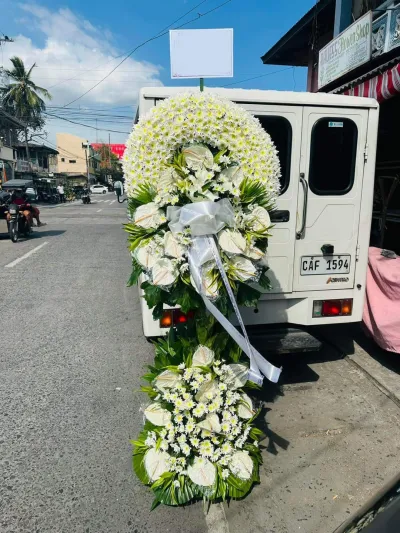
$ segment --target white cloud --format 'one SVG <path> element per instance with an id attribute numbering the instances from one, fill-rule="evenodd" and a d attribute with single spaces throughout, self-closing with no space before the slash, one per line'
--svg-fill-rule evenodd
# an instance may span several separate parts
<path id="1" fill-rule="evenodd" d="M 33 70 L 33 80 L 39 85 L 48 89 L 53 97 L 50 105 L 62 106 L 73 100 L 89 89 L 121 61 L 122 57 L 114 58 L 121 55 L 121 51 L 114 45 L 114 35 L 106 28 L 95 27 L 90 21 L 80 18 L 68 8 L 52 11 L 36 4 L 23 3 L 18 6 L 24 15 L 21 20 L 29 18 L 30 29 L 34 29 L 37 39 L 32 39 L 24 35 L 23 31 L 15 38 L 15 42 L 3 48 L 5 67 L 11 66 L 8 59 L 13 56 L 20 56 L 28 67 L 36 62 L 38 68 Z M 86 96 L 71 106 L 105 106 L 109 107 L 130 106 L 135 107 L 139 88 L 146 86 L 162 85 L 159 79 L 161 67 L 150 63 L 129 58 L 108 78 Z M 64 121 L 50 124 L 48 128 L 52 139 L 55 131 L 66 131 L 74 134 L 75 126 Z M 92 140 L 96 137 L 95 130 L 76 126 L 76 134 Z M 99 124 L 97 126 L 118 130 L 129 131 L 130 127 L 117 123 Z M 123 142 L 126 135 L 111 134 L 115 142 Z M 108 133 L 99 131 L 99 136 L 107 139 Z"/>

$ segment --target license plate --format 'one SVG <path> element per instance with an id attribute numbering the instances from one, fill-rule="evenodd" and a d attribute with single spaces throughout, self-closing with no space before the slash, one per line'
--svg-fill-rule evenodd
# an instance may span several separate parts
<path id="1" fill-rule="evenodd" d="M 330 255 L 328 256 L 303 256 L 301 259 L 301 276 L 312 275 L 325 275 L 333 273 L 338 274 L 348 274 L 350 270 L 351 255 Z"/>

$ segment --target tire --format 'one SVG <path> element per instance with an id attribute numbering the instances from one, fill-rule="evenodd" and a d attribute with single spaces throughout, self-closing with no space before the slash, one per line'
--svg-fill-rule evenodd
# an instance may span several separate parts
<path id="1" fill-rule="evenodd" d="M 106 194 L 106 191 L 103 190 L 102 194 Z"/>
<path id="2" fill-rule="evenodd" d="M 19 236 L 18 227 L 18 223 L 15 221 L 10 221 L 9 230 L 9 234 L 11 239 L 13 243 L 17 243 Z"/>

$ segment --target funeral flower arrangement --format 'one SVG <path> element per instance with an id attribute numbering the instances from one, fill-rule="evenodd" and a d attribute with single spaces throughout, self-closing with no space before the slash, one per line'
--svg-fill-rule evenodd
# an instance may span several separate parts
<path id="1" fill-rule="evenodd" d="M 139 478 L 155 492 L 155 504 L 180 505 L 197 498 L 209 500 L 244 497 L 257 480 L 261 457 L 258 447 L 261 431 L 252 425 L 257 414 L 252 401 L 243 389 L 252 385 L 248 378 L 248 367 L 239 362 L 241 351 L 214 319 L 205 314 L 205 299 L 211 301 L 225 317 L 238 305 L 256 306 L 262 292 L 252 285 L 269 288 L 265 256 L 271 227 L 269 213 L 279 192 L 280 167 L 277 152 L 269 136 L 257 120 L 241 107 L 208 93 L 178 95 L 159 104 L 136 125 L 129 139 L 124 156 L 124 169 L 131 223 L 127 224 L 133 268 L 129 284 L 134 285 L 143 273 L 146 280 L 141 285 L 147 303 L 156 320 L 162 316 L 164 304 L 181 307 L 183 313 L 196 312 L 196 326 L 210 319 L 210 325 L 199 335 L 195 327 L 190 336 L 171 334 L 168 340 L 155 343 L 156 353 L 155 363 L 145 377 L 149 385 L 141 388 L 150 395 L 151 403 L 144 409 L 145 429 L 134 443 L 134 469 Z M 205 235 L 215 250 L 201 258 L 192 251 Z"/>

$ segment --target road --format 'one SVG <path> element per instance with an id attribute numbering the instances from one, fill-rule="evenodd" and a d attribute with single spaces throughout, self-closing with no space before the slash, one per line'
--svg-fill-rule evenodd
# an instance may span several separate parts
<path id="1" fill-rule="evenodd" d="M 0 532 L 5 533 L 235 533 L 239 531 L 246 533 L 329 533 L 363 503 L 397 469 L 400 444 L 400 408 L 344 358 L 337 348 L 328 345 L 318 356 L 285 357 L 282 384 L 278 387 L 267 386 L 265 390 L 267 432 L 261 483 L 244 502 L 232 502 L 229 507 L 212 506 L 206 515 L 201 502 L 183 509 L 161 507 L 150 513 L 152 496 L 132 475 L 130 439 L 135 438 L 144 421 L 140 409 L 145 399 L 139 392 L 140 376 L 152 361 L 153 350 L 142 335 L 139 303 L 136 290 L 125 286 L 131 270 L 122 225 L 125 221 L 125 205 L 119 205 L 112 194 L 93 198 L 93 204 L 85 206 L 79 203 L 42 209 L 42 219 L 49 225 L 34 231 L 34 238 L 13 245 L 7 238 L 0 238 L 0 276 L 2 349 L 0 359 Z"/>

